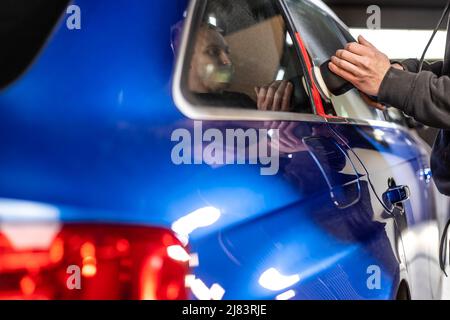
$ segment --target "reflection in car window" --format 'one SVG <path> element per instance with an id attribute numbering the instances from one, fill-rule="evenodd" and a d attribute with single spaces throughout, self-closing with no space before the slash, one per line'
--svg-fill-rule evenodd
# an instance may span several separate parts
<path id="1" fill-rule="evenodd" d="M 302 66 L 296 52 L 295 47 L 277 3 L 273 0 L 254 1 L 250 0 L 236 0 L 232 2 L 221 0 L 204 1 L 203 10 L 197 17 L 190 41 L 188 53 L 186 60 L 182 86 L 184 94 L 193 105 L 212 107 L 220 107 L 250 109 L 265 111 L 277 111 L 313 113 L 306 89 Z"/>

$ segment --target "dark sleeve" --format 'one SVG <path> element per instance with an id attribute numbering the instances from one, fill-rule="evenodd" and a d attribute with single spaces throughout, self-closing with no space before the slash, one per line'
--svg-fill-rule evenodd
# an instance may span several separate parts
<path id="1" fill-rule="evenodd" d="M 429 71 L 424 71 L 417 73 L 390 68 L 382 82 L 378 98 L 379 102 L 396 107 L 400 109 L 420 122 L 428 126 L 443 129 L 450 130 L 450 77 L 446 76 L 439 77 Z"/>
<path id="2" fill-rule="evenodd" d="M 417 73 L 419 68 L 420 61 L 416 59 L 406 59 L 408 60 L 400 61 L 394 61 L 391 63 L 396 63 L 402 65 L 405 70 L 410 72 Z M 426 71 L 430 71 L 434 73 L 435 75 L 440 76 L 442 72 L 443 62 L 444 61 L 439 61 L 431 64 L 424 62 L 423 66 L 423 70 Z"/>

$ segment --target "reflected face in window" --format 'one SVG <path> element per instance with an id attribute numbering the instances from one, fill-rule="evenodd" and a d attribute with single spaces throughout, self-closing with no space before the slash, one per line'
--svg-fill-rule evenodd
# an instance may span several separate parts
<path id="1" fill-rule="evenodd" d="M 202 25 L 198 31 L 194 48 L 189 76 L 189 88 L 192 92 L 199 93 L 220 93 L 226 89 L 231 83 L 233 75 L 233 65 L 230 56 L 228 44 L 218 29 L 212 26 Z"/>

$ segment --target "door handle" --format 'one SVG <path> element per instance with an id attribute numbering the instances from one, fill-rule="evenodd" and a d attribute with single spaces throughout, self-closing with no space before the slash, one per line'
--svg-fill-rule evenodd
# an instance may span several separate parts
<path id="1" fill-rule="evenodd" d="M 383 195 L 383 201 L 388 208 L 392 210 L 397 205 L 399 205 L 406 201 L 410 198 L 410 190 L 408 186 L 391 186 Z"/>

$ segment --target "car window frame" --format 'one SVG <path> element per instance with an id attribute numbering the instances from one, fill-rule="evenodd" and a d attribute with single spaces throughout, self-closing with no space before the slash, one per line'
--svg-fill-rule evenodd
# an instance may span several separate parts
<path id="1" fill-rule="evenodd" d="M 330 116 L 324 116 L 317 114 L 317 109 L 312 98 L 311 90 L 311 80 L 305 65 L 304 59 L 301 53 L 300 48 L 295 36 L 296 29 L 293 23 L 291 15 L 284 0 L 277 0 L 280 5 L 280 9 L 289 32 L 293 40 L 297 56 L 304 72 L 306 83 L 306 88 L 314 113 L 309 114 L 303 113 L 276 111 L 264 111 L 233 108 L 200 106 L 193 105 L 185 96 L 181 85 L 187 59 L 187 54 L 189 46 L 193 38 L 194 18 L 198 16 L 200 2 L 205 0 L 190 0 L 185 14 L 184 25 L 181 36 L 179 50 L 175 60 L 175 65 L 173 74 L 172 91 L 172 96 L 174 103 L 177 108 L 183 115 L 192 120 L 217 121 L 298 121 L 328 123 L 334 123 L 354 125 L 364 125 L 389 128 L 401 129 L 405 128 L 396 123 L 389 122 L 385 119 L 377 120 L 349 118 Z M 336 20 L 341 26 L 347 28 L 339 18 L 327 11 L 327 13 L 331 18 Z"/>
<path id="2" fill-rule="evenodd" d="M 180 42 L 179 50 L 176 59 L 173 80 L 172 93 L 175 104 L 180 111 L 187 117 L 194 120 L 232 120 L 255 121 L 295 121 L 326 122 L 325 118 L 317 114 L 317 110 L 312 98 L 309 75 L 307 70 L 297 42 L 294 40 L 295 56 L 300 64 L 305 78 L 305 87 L 312 110 L 312 113 L 302 113 L 279 111 L 271 111 L 251 110 L 236 108 L 201 106 L 192 104 L 187 98 L 184 92 L 183 85 L 186 81 L 187 74 L 185 71 L 193 50 L 191 43 L 192 43 L 196 24 L 203 10 L 207 0 L 191 0 L 187 10 Z M 295 33 L 289 17 L 286 12 L 283 1 L 275 0 L 279 4 L 279 8 L 287 29 L 291 37 L 295 40 Z"/>

